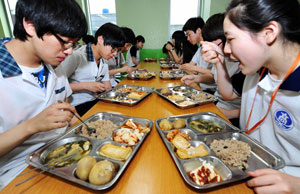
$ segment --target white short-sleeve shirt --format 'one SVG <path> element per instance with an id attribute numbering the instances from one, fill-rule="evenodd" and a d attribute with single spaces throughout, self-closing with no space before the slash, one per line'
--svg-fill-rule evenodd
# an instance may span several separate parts
<path id="1" fill-rule="evenodd" d="M 46 89 L 40 87 L 36 79 L 31 73 L 35 69 L 20 67 L 9 53 L 5 46 L 4 41 L 0 39 L 0 48 L 1 52 L 0 59 L 0 133 L 3 133 L 21 123 L 34 117 L 52 104 L 62 101 L 67 97 L 71 95 L 71 90 L 66 75 L 59 65 L 56 69 L 53 69 L 51 65 L 43 64 L 49 71 L 47 85 Z M 27 164 L 25 162 L 26 156 L 43 145 L 48 141 L 59 136 L 64 132 L 66 128 L 53 130 L 39 133 L 33 135 L 22 144 L 0 158 L 0 189 L 6 185 L 19 173 L 26 168 Z"/>
<path id="2" fill-rule="evenodd" d="M 109 76 L 108 65 L 104 63 L 103 59 L 100 59 L 99 66 L 95 61 L 90 44 L 87 45 L 83 46 L 73 52 L 73 54 L 67 57 L 65 61 L 61 65 L 68 77 L 70 83 L 91 82 L 98 82 L 109 81 Z M 97 99 L 93 95 L 93 93 L 88 91 L 81 91 L 77 92 L 74 92 L 70 98 L 70 103 L 74 106 L 76 106 L 86 102 L 91 101 Z"/>
<path id="3" fill-rule="evenodd" d="M 279 155 L 285 160 L 286 166 L 282 171 L 295 176 L 300 177 L 300 143 L 299 139 L 300 135 L 300 84 L 300 68 L 298 68 L 286 79 L 279 89 L 269 113 L 264 122 L 253 131 L 250 135 Z M 255 125 L 258 121 L 262 119 L 266 113 L 269 105 L 272 93 L 281 81 L 273 79 L 269 73 L 266 74 L 259 83 L 259 74 L 250 75 L 246 77 L 243 88 L 241 112 L 240 115 L 240 127 L 245 130 L 247 121 L 251 108 L 257 85 L 258 85 L 258 91 L 254 105 L 252 116 L 249 123 L 249 128 Z"/>

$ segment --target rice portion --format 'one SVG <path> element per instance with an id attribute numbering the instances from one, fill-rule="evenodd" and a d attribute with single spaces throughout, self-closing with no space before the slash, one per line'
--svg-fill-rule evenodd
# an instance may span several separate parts
<path id="1" fill-rule="evenodd" d="M 230 166 L 237 167 L 241 170 L 246 170 L 248 167 L 247 160 L 250 155 L 251 150 L 250 146 L 246 143 L 241 141 L 235 140 L 213 140 L 213 141 L 210 146 L 210 147 L 221 160 L 226 164 Z"/>
<path id="2" fill-rule="evenodd" d="M 85 125 L 81 125 L 83 126 L 77 130 L 77 134 L 87 137 L 101 140 L 111 136 L 113 131 L 118 128 L 118 126 L 108 120 L 98 120 L 96 121 L 87 123 L 89 127 L 96 129 L 95 133 L 90 133 Z"/>

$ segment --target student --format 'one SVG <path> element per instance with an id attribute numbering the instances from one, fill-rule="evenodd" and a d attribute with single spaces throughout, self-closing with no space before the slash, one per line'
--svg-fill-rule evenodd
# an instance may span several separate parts
<path id="1" fill-rule="evenodd" d="M 95 34 L 95 38 L 94 42 L 87 45 L 83 46 L 78 49 L 61 64 L 66 73 L 69 79 L 70 85 L 72 89 L 73 93 L 69 99 L 71 104 L 75 107 L 79 115 L 81 116 L 87 112 L 90 108 L 98 102 L 98 99 L 94 98 L 94 94 L 106 91 L 111 89 L 111 86 L 109 78 L 108 66 L 104 63 L 103 59 L 109 59 L 116 56 L 121 47 L 124 46 L 124 35 L 119 27 L 111 23 L 106 23 L 97 30 Z"/>
<path id="2" fill-rule="evenodd" d="M 205 23 L 201 17 L 194 17 L 196 18 L 191 18 L 187 21 L 183 27 L 183 31 L 185 31 L 187 36 L 187 40 L 192 44 L 195 45 L 200 42 L 203 41 L 202 32 L 202 27 L 203 29 Z M 200 46 L 190 62 L 184 64 L 178 67 L 182 70 L 190 72 L 188 73 L 199 74 L 204 74 L 211 73 L 211 69 L 213 65 L 206 62 L 202 59 L 201 54 L 201 46 Z M 207 92 L 212 93 L 214 93 L 216 89 L 216 85 L 215 83 L 211 83 L 203 84 L 205 83 L 200 83 L 200 87 Z"/>
<path id="3" fill-rule="evenodd" d="M 140 61 L 140 50 L 142 49 L 145 42 L 145 40 L 143 36 L 142 35 L 138 35 L 136 38 L 135 45 L 132 46 L 127 53 L 126 57 L 126 61 L 127 65 L 128 65 L 132 67 L 137 67 L 139 65 Z"/>
<path id="4" fill-rule="evenodd" d="M 66 102 L 58 103 L 56 102 L 64 101 L 71 93 L 67 78 L 59 65 L 68 55 L 72 54 L 72 49 L 76 46 L 77 42 L 83 35 L 87 33 L 87 25 L 84 14 L 78 4 L 72 0 L 54 0 L 50 1 L 46 0 L 19 0 L 16 5 L 16 19 L 14 27 L 14 39 L 0 39 L 0 46 L 0 143 L 0 188 L 3 188 L 23 170 L 27 167 L 25 160 L 26 156 L 43 145 L 48 141 L 59 136 L 65 131 L 66 127 L 73 117 L 71 111 L 75 112 L 75 108 Z"/>
<path id="5" fill-rule="evenodd" d="M 188 40 L 187 42 L 187 38 L 185 35 L 183 31 L 179 30 L 177 31 L 175 31 L 172 35 L 172 43 L 168 42 L 165 47 L 168 52 L 173 60 L 178 64 L 187 63 L 189 63 L 196 52 L 198 48 L 198 46 L 196 45 L 192 45 Z"/>
<path id="6" fill-rule="evenodd" d="M 286 166 L 282 170 L 264 169 L 256 170 L 248 174 L 254 178 L 247 182 L 248 186 L 253 187 L 256 193 L 299 193 L 300 187 L 300 143 L 299 139 L 300 133 L 300 105 L 299 103 L 300 97 L 299 93 L 300 89 L 299 81 L 300 73 L 299 65 L 300 55 L 300 6 L 298 0 L 254 0 L 250 1 L 246 0 L 233 0 L 227 9 L 227 13 L 224 22 L 224 30 L 227 40 L 224 51 L 237 59 L 241 62 L 239 67 L 246 77 L 243 87 L 241 112 L 240 119 L 241 128 L 246 130 L 254 138 L 282 157 L 285 161 Z"/>
<path id="7" fill-rule="evenodd" d="M 238 67 L 239 62 L 236 62 L 232 59 L 230 59 L 226 56 L 224 57 L 223 49 L 226 41 L 223 28 L 223 24 L 225 15 L 220 13 L 211 16 L 207 21 L 205 25 L 202 30 L 202 35 L 205 42 L 201 42 L 202 46 L 202 57 L 205 61 L 209 63 L 214 64 L 211 71 L 211 79 L 217 83 L 217 89 L 214 95 L 219 97 L 222 100 L 216 104 L 217 106 L 223 113 L 235 126 L 239 126 L 239 117 L 241 102 L 241 96 L 242 84 L 245 76 L 243 75 Z M 203 75 L 198 76 L 189 75 L 185 76 L 181 79 L 186 83 L 193 82 L 199 82 L 203 81 L 203 77 L 208 77 L 208 75 Z M 229 92 L 233 93 L 236 97 L 231 99 L 225 98 L 223 99 L 224 93 L 229 93 Z M 232 90 L 232 84 L 241 86 L 238 90 Z M 225 103 L 224 100 L 228 100 Z"/>
<path id="8" fill-rule="evenodd" d="M 125 39 L 125 45 L 121 48 L 121 52 L 120 52 L 114 57 L 105 61 L 105 63 L 107 63 L 109 68 L 110 82 L 113 88 L 114 87 L 121 81 L 121 73 L 131 73 L 131 72 L 136 70 L 138 68 L 129 67 L 131 66 L 126 65 L 123 53 L 127 52 L 131 46 L 135 44 L 135 35 L 133 31 L 129 28 L 125 27 L 121 27 L 121 29 L 124 35 Z"/>

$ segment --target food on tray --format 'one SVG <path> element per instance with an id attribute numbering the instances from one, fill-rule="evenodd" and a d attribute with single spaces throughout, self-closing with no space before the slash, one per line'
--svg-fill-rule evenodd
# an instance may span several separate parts
<path id="1" fill-rule="evenodd" d="M 76 133 L 83 136 L 91 138 L 100 139 L 104 139 L 110 136 L 111 136 L 113 131 L 118 128 L 118 126 L 108 120 L 98 120 L 96 121 L 87 123 L 89 127 L 96 129 L 96 131 L 92 133 L 90 133 L 85 125 L 82 125 L 82 127 L 77 129 Z"/>
<path id="2" fill-rule="evenodd" d="M 130 103 L 134 103 L 138 100 L 125 98 L 123 99 L 121 99 L 120 102 Z"/>
<path id="3" fill-rule="evenodd" d="M 134 145 L 138 143 L 142 138 L 144 134 L 145 133 L 140 133 L 138 129 L 134 130 L 127 128 L 121 128 L 121 129 L 117 131 L 113 138 L 113 140 L 120 143 L 124 143 L 130 145 Z"/>
<path id="4" fill-rule="evenodd" d="M 172 124 L 169 120 L 165 119 L 162 119 L 159 124 L 160 129 L 167 131 L 167 130 L 171 130 L 173 128 Z"/>
<path id="5" fill-rule="evenodd" d="M 123 97 L 118 95 L 113 97 L 108 97 L 108 99 L 117 100 L 121 99 Z"/>
<path id="6" fill-rule="evenodd" d="M 173 101 L 177 101 L 184 100 L 185 97 L 177 94 L 174 94 L 166 96 L 169 97 L 167 98 Z"/>
<path id="7" fill-rule="evenodd" d="M 146 133 L 150 132 L 150 128 L 149 128 L 146 126 L 144 126 L 141 124 L 133 122 L 133 120 L 132 119 L 128 119 L 121 127 L 122 128 L 128 128 L 133 130 L 137 130 L 141 133 Z"/>
<path id="8" fill-rule="evenodd" d="M 166 72 L 163 72 L 162 75 L 163 78 L 170 78 L 171 77 L 170 73 Z"/>
<path id="9" fill-rule="evenodd" d="M 131 155 L 132 151 L 133 150 L 129 147 L 125 147 L 112 144 L 108 143 L 104 145 L 100 148 L 99 155 L 113 159 L 118 160 L 127 160 L 130 155 Z"/>
<path id="10" fill-rule="evenodd" d="M 184 93 L 188 92 L 189 91 L 185 88 L 182 88 L 178 87 L 177 89 L 176 87 L 172 89 L 175 90 L 173 91 Z"/>
<path id="11" fill-rule="evenodd" d="M 185 120 L 180 118 L 176 119 L 173 123 L 173 127 L 176 129 L 180 129 L 185 127 L 186 125 Z"/>
<path id="12" fill-rule="evenodd" d="M 166 135 L 166 139 L 167 137 L 168 141 L 172 141 L 177 134 L 179 134 L 183 137 L 188 140 L 192 140 L 190 136 L 189 135 L 189 134 L 182 132 L 181 132 L 177 129 L 171 131 Z"/>
<path id="13" fill-rule="evenodd" d="M 136 92 L 131 92 L 128 96 L 129 98 L 140 99 L 146 95 L 148 93 L 141 91 L 134 91 Z"/>
<path id="14" fill-rule="evenodd" d="M 189 97 L 192 99 L 198 101 L 203 101 L 212 99 L 212 96 L 208 94 L 203 93 L 199 93 L 199 94 L 194 93 Z"/>
<path id="15" fill-rule="evenodd" d="M 86 181 L 88 179 L 89 175 L 90 172 L 93 167 L 96 163 L 97 162 L 95 158 L 91 156 L 87 155 L 89 156 L 84 156 L 84 157 L 80 159 L 77 165 L 76 172 L 76 176 L 77 174 L 78 178 L 84 181 Z"/>
<path id="16" fill-rule="evenodd" d="M 219 132 L 223 129 L 222 128 L 218 123 L 208 120 L 202 119 L 199 119 L 191 121 L 190 126 L 194 129 L 203 133 L 210 133 Z"/>
<path id="17" fill-rule="evenodd" d="M 91 184 L 98 185 L 103 185 L 111 181 L 115 174 L 116 169 L 113 163 L 109 161 L 105 160 L 103 160 L 96 163 L 91 170 L 89 174 L 89 181 Z"/>
<path id="18" fill-rule="evenodd" d="M 169 65 L 167 64 L 161 64 L 161 67 L 164 68 L 169 68 Z"/>
<path id="19" fill-rule="evenodd" d="M 162 87 L 161 92 L 162 94 L 169 93 L 171 93 L 171 90 L 167 87 L 163 88 Z"/>
<path id="20" fill-rule="evenodd" d="M 213 141 L 210 145 L 210 147 L 221 160 L 226 164 L 230 166 L 237 167 L 241 170 L 246 170 L 248 167 L 247 160 L 250 156 L 251 148 L 247 143 L 241 141 L 235 140 L 213 140 Z"/>
<path id="21" fill-rule="evenodd" d="M 123 93 L 127 93 L 136 91 L 137 88 L 133 87 L 127 87 L 125 88 L 119 88 L 115 91 L 118 92 Z"/>
<path id="22" fill-rule="evenodd" d="M 48 154 L 48 155 L 45 160 L 45 164 L 51 164 L 48 166 L 63 167 L 68 166 L 74 164 L 84 156 L 90 153 L 91 149 L 91 145 L 89 141 L 79 141 L 77 142 L 73 142 L 60 146 Z"/>
<path id="23" fill-rule="evenodd" d="M 199 185 L 201 185 L 218 182 L 222 181 L 222 177 L 216 172 L 213 166 L 205 161 L 204 161 L 202 165 L 199 167 L 189 172 L 188 171 L 188 175 L 193 181 L 193 182 Z"/>
<path id="24" fill-rule="evenodd" d="M 179 134 L 177 134 L 171 142 L 176 147 L 175 151 L 177 154 L 181 159 L 185 159 L 199 157 L 205 156 L 209 154 L 207 150 L 202 143 L 199 146 L 195 147 L 192 146 L 186 138 Z"/>
<path id="25" fill-rule="evenodd" d="M 194 102 L 185 100 L 185 101 L 178 103 L 179 106 L 183 106 L 194 105 L 195 103 Z"/>

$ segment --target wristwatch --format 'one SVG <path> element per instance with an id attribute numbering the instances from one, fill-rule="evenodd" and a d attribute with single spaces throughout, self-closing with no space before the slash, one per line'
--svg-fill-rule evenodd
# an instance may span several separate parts
<path id="1" fill-rule="evenodd" d="M 173 52 L 175 50 L 174 46 L 170 51 L 171 52 Z"/>

